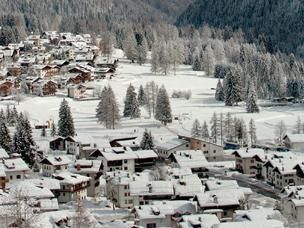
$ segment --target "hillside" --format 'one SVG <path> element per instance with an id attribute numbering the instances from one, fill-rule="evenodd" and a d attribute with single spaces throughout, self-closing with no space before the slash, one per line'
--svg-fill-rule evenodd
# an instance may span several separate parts
<path id="1" fill-rule="evenodd" d="M 5 29 L 9 30 L 17 39 L 24 36 L 26 32 L 32 32 L 46 30 L 55 30 L 75 32 L 85 32 L 96 33 L 105 28 L 113 30 L 120 27 L 132 26 L 133 27 L 148 26 L 152 24 L 163 23 L 170 23 L 175 21 L 177 15 L 187 7 L 192 0 L 171 0 L 167 1 L 155 0 L 68 0 L 0 0 L 0 26 Z"/>
<path id="2" fill-rule="evenodd" d="M 212 26 L 224 28 L 225 26 L 229 26 L 235 29 L 241 28 L 245 33 L 249 41 L 254 41 L 258 42 L 263 41 L 268 50 L 273 51 L 279 50 L 286 52 L 295 52 L 298 54 L 303 56 L 304 50 L 303 44 L 304 40 L 304 23 L 303 19 L 304 11 L 304 2 L 296 0 L 284 0 L 280 1 L 270 0 L 215 0 L 211 1 L 207 0 L 195 0 L 188 8 L 177 20 L 177 25 L 182 26 L 182 25 L 193 24 L 199 26 L 207 23 Z"/>

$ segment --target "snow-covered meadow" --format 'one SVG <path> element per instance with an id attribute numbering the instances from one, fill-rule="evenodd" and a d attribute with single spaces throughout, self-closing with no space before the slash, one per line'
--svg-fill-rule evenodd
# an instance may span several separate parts
<path id="1" fill-rule="evenodd" d="M 189 132 L 191 128 L 193 121 L 197 117 L 202 123 L 205 119 L 208 123 L 214 112 L 223 113 L 231 112 L 232 116 L 235 115 L 242 118 L 248 123 L 252 117 L 256 122 L 258 139 L 263 140 L 272 140 L 274 137 L 274 127 L 277 122 L 284 120 L 290 132 L 294 128 L 298 115 L 304 120 L 303 105 L 272 107 L 262 107 L 260 113 L 254 114 L 250 114 L 246 113 L 244 103 L 237 107 L 225 107 L 222 102 L 218 102 L 214 99 L 215 89 L 217 83 L 217 79 L 211 77 L 205 76 L 203 72 L 196 72 L 192 71 L 191 66 L 180 66 L 175 76 L 173 72 L 169 75 L 156 75 L 151 73 L 149 64 L 142 65 L 132 64 L 124 58 L 121 51 L 116 50 L 115 55 L 120 61 L 116 77 L 110 80 L 101 80 L 88 83 L 88 86 L 96 87 L 98 86 L 111 85 L 114 91 L 120 106 L 120 110 L 123 111 L 123 102 L 128 85 L 132 83 L 137 90 L 140 85 L 144 85 L 148 82 L 155 81 L 159 86 L 163 84 L 170 95 L 175 90 L 192 90 L 192 96 L 190 100 L 182 99 L 171 99 L 171 104 L 173 116 L 180 117 L 181 121 L 174 120 L 167 128 L 160 126 L 159 122 L 149 118 L 144 109 L 140 119 L 132 120 L 123 118 L 120 124 L 116 130 L 108 130 L 96 122 L 95 111 L 98 101 L 77 101 L 67 98 L 72 110 L 76 128 L 79 135 L 91 137 L 101 144 L 105 139 L 133 134 L 141 135 L 144 128 L 149 128 L 157 141 L 164 140 L 174 137 L 175 133 Z M 63 98 L 61 97 L 28 97 L 18 105 L 16 104 L 17 109 L 28 113 L 29 117 L 33 124 L 41 124 L 50 119 L 57 122 L 59 105 Z M 0 107 L 5 108 L 7 103 L 12 101 L 0 101 Z"/>

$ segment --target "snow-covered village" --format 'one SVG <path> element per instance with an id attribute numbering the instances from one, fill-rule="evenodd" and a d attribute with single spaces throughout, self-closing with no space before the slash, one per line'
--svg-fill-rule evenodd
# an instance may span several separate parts
<path id="1" fill-rule="evenodd" d="M 143 25 L 141 29 L 127 25 L 90 33 L 83 24 L 76 22 L 72 31 L 61 31 L 66 25 L 56 30 L 35 30 L 24 34 L 20 32 L 18 16 L 10 17 L 1 15 L 0 22 L 0 228 L 110 228 L 157 228 L 161 227 L 190 228 L 290 228 L 304 227 L 304 63 L 301 57 L 303 46 L 294 53 L 282 49 L 279 42 L 270 49 L 270 41 L 265 37 L 250 40 L 244 31 L 203 23 L 199 28 L 190 26 L 178 27 L 172 24 Z M 178 19 L 183 26 L 187 16 Z M 31 22 L 25 21 L 27 27 L 34 26 Z M 155 14 L 163 19 L 163 14 Z"/>

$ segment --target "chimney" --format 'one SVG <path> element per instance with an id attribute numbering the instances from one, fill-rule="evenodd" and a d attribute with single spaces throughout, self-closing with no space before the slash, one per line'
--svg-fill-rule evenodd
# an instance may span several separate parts
<path id="1" fill-rule="evenodd" d="M 218 199 L 217 195 L 214 194 L 212 197 L 213 197 L 213 202 L 217 204 L 218 203 Z"/>
<path id="2" fill-rule="evenodd" d="M 77 171 L 80 171 L 81 169 L 81 168 L 80 164 L 77 164 Z"/>

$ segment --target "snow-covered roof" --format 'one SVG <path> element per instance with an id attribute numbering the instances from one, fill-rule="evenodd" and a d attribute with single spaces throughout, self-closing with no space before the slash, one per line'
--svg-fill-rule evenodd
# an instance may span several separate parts
<path id="1" fill-rule="evenodd" d="M 2 148 L 0 148 L 0 159 L 5 159 L 9 158 L 9 156 L 7 152 Z"/>
<path id="2" fill-rule="evenodd" d="M 202 151 L 200 150 L 185 150 L 183 151 L 179 151 L 172 153 L 176 161 L 180 168 L 203 168 L 208 166 L 208 162 L 205 157 Z"/>
<path id="3" fill-rule="evenodd" d="M 26 163 L 20 158 L 14 158 L 12 159 L 6 159 L 3 161 L 4 169 L 6 173 L 20 171 L 25 171 L 23 172 L 30 171 L 30 169 Z"/>
<path id="4" fill-rule="evenodd" d="M 240 149 L 235 151 L 236 154 L 242 158 L 251 158 L 257 155 L 258 157 L 259 155 L 259 158 L 264 160 L 265 155 L 265 151 L 263 149 L 257 148 L 242 148 Z"/>
<path id="5" fill-rule="evenodd" d="M 255 221 L 268 220 L 274 217 L 280 217 L 281 215 L 281 213 L 277 210 L 272 209 L 274 208 L 258 208 L 260 209 L 241 210 L 237 210 L 233 213 L 235 213 L 234 217 L 234 221 L 244 221 L 248 220 L 251 221 Z"/>
<path id="6" fill-rule="evenodd" d="M 174 201 L 174 204 L 170 204 L 170 201 L 163 201 L 162 203 L 150 205 L 137 206 L 135 209 L 137 215 L 139 219 L 155 219 L 160 218 L 160 219 L 164 218 L 168 215 L 173 215 L 177 213 L 180 214 L 184 214 L 188 213 L 189 214 L 196 213 L 196 207 L 195 203 L 181 200 L 182 201 Z"/>
<path id="7" fill-rule="evenodd" d="M 239 201 L 245 199 L 245 195 L 244 195 L 243 191 L 242 191 L 238 189 L 229 189 L 225 190 L 217 190 L 209 191 L 202 193 L 196 195 L 197 199 L 199 203 L 200 207 L 207 208 L 213 208 L 213 207 L 217 208 L 221 206 L 234 205 L 239 205 Z"/>
<path id="8" fill-rule="evenodd" d="M 18 183 L 11 186 L 9 190 L 10 194 L 20 194 L 22 197 L 39 199 L 48 198 L 53 198 L 54 196 L 54 194 L 49 189 L 45 187 L 37 186 L 33 183 L 29 182 L 25 182 L 21 181 L 23 182 L 18 182 Z"/>
<path id="9" fill-rule="evenodd" d="M 126 160 L 152 158 L 156 158 L 158 157 L 156 153 L 152 150 L 140 150 L 136 151 L 126 150 L 122 147 L 117 147 L 109 149 L 108 149 L 104 151 L 101 151 L 101 153 L 106 160 L 109 161 L 122 160 Z"/>
<path id="10" fill-rule="evenodd" d="M 68 184 L 73 184 L 71 185 L 79 184 L 84 182 L 88 182 L 90 179 L 90 177 L 88 177 L 81 175 L 68 172 L 59 172 L 61 173 L 56 173 L 52 175 L 53 177 L 54 178 L 59 180 L 61 182 L 59 183 Z"/>
<path id="11" fill-rule="evenodd" d="M 159 150 L 163 150 L 168 151 L 183 145 L 188 143 L 189 142 L 183 139 L 174 138 L 170 140 L 169 141 L 157 144 L 156 147 Z"/>
<path id="12" fill-rule="evenodd" d="M 146 195 L 174 195 L 173 185 L 171 181 L 152 181 L 148 182 L 144 181 L 134 181 L 129 183 L 130 193 L 130 195 L 134 196 L 141 195 L 141 196 Z"/>
<path id="13" fill-rule="evenodd" d="M 59 210 L 59 207 L 57 198 L 52 198 L 54 199 L 39 199 L 38 202 L 41 210 L 48 211 Z"/>
<path id="14" fill-rule="evenodd" d="M 207 180 L 206 183 L 205 183 L 209 191 L 210 190 L 214 190 L 229 189 L 234 189 L 239 188 L 239 186 L 236 180 L 221 180 L 213 178 L 211 178 Z"/>
<path id="15" fill-rule="evenodd" d="M 194 215 L 183 215 L 182 218 L 182 222 L 179 223 L 180 228 L 193 228 L 193 226 L 198 226 L 206 228 L 212 228 L 214 224 L 219 224 L 220 222 L 216 215 L 212 214 L 198 214 Z"/>
<path id="16" fill-rule="evenodd" d="M 304 134 L 289 134 L 287 135 L 283 138 L 288 137 L 291 142 L 294 143 L 304 143 Z"/>
<path id="17" fill-rule="evenodd" d="M 280 221 L 276 220 L 269 220 L 265 221 L 264 220 L 260 221 L 256 221 L 252 222 L 253 221 L 235 222 L 230 222 L 222 223 L 215 225 L 214 224 L 214 228 L 284 228 L 284 224 Z"/>
<path id="18" fill-rule="evenodd" d="M 101 165 L 102 161 L 98 160 L 76 160 L 74 164 L 69 170 L 74 173 L 80 173 L 78 174 L 85 173 L 98 173 L 100 170 Z"/>
<path id="19" fill-rule="evenodd" d="M 32 179 L 28 179 L 24 180 L 24 182 L 28 182 L 32 183 L 36 186 L 44 187 L 49 189 L 52 190 L 59 190 L 60 188 L 60 184 L 59 180 L 52 178 L 45 177 L 41 177 L 41 178 Z"/>
<path id="20" fill-rule="evenodd" d="M 42 163 L 44 163 L 49 162 L 51 165 L 56 166 L 67 165 L 71 163 L 72 162 L 67 156 L 61 155 L 60 156 L 58 155 L 54 156 L 56 155 L 48 155 L 48 156 L 44 158 L 41 162 Z"/>
<path id="21" fill-rule="evenodd" d="M 203 186 L 201 181 L 199 177 L 195 174 L 189 174 L 191 175 L 186 175 L 179 177 L 181 178 L 173 182 L 175 195 L 183 197 L 184 196 L 194 196 L 202 192 L 204 192 L 205 187 Z"/>

